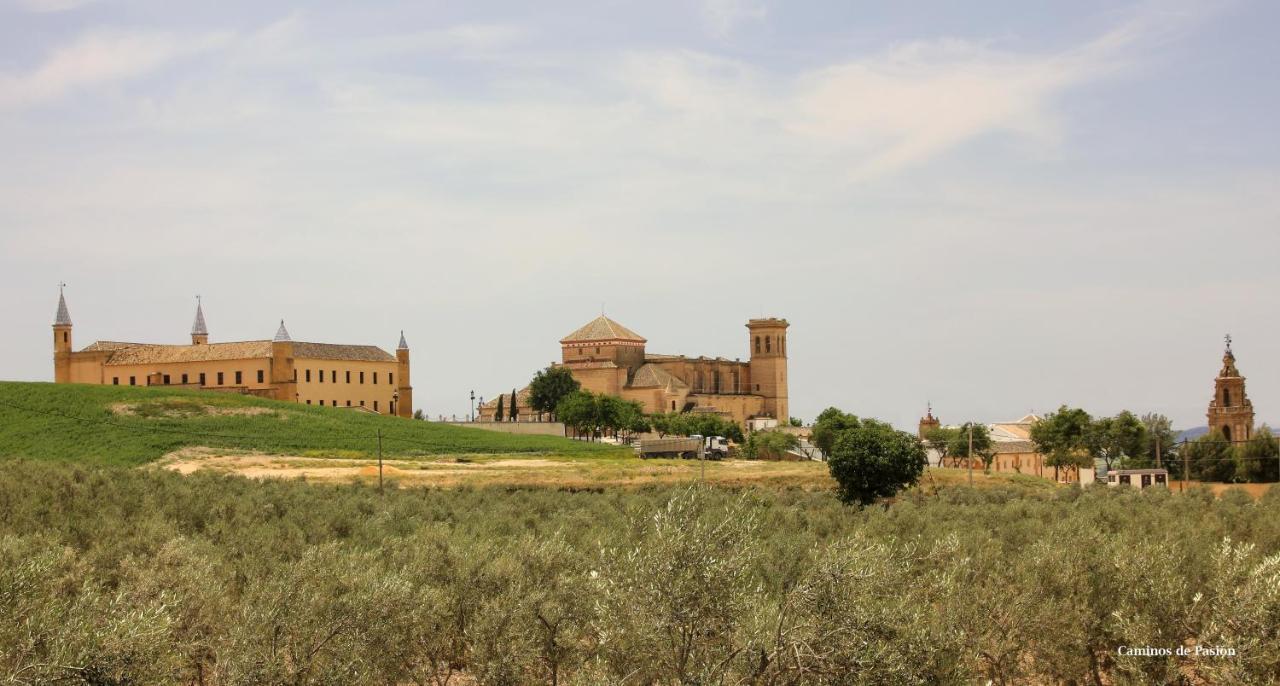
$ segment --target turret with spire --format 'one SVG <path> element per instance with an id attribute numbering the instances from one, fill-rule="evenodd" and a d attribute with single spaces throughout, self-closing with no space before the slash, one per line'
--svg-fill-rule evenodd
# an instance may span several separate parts
<path id="1" fill-rule="evenodd" d="M 204 345 L 208 343 L 208 332 L 202 308 L 201 296 L 197 295 L 197 309 L 191 332 L 192 345 Z"/>
<path id="2" fill-rule="evenodd" d="M 53 327 L 54 345 L 55 383 L 67 383 L 71 382 L 70 373 L 70 363 L 72 347 L 72 323 L 64 295 L 65 283 L 59 285 L 59 298 Z"/>
<path id="3" fill-rule="evenodd" d="M 410 371 L 410 350 L 402 329 L 396 352 L 398 365 L 396 377 L 398 384 L 396 391 L 397 397 L 395 412 L 400 417 L 409 418 L 413 417 L 413 401 Z"/>
<path id="4" fill-rule="evenodd" d="M 282 319 L 271 344 L 272 354 L 270 372 L 271 383 L 278 389 L 278 398 L 286 400 L 298 400 L 297 378 L 294 355 L 294 345 Z"/>

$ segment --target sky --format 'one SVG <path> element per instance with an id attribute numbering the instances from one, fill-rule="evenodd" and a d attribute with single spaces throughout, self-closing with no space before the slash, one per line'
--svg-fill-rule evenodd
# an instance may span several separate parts
<path id="1" fill-rule="evenodd" d="M 50 327 L 63 281 L 79 348 L 97 339 L 186 343 L 199 293 L 213 341 L 271 338 L 282 317 L 295 340 L 371 344 L 393 350 L 402 328 L 412 349 L 415 404 L 432 416 L 467 413 L 470 390 L 486 397 L 520 386 L 559 355 L 558 340 L 602 312 L 648 338 L 649 352 L 748 358 L 746 320 L 764 315 L 788 318 L 791 413 L 808 420 L 829 405 L 912 429 L 929 402 L 944 423 L 1009 420 L 1069 403 L 1097 414 L 1162 412 L 1183 428 L 1202 424 L 1228 331 L 1260 421 L 1280 419 L 1280 82 L 1280 4 L 1268 1 L 1146 2 L 985 0 L 925 3 L 704 0 L 700 2 L 218 2 L 0 0 L 0 379 L 52 380 Z"/>

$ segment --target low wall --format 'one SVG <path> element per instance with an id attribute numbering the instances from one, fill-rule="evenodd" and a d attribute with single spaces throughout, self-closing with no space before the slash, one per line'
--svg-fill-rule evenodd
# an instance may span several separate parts
<path id="1" fill-rule="evenodd" d="M 443 422 L 449 425 L 522 435 L 542 435 L 565 436 L 565 428 L 563 424 L 558 422 Z"/>

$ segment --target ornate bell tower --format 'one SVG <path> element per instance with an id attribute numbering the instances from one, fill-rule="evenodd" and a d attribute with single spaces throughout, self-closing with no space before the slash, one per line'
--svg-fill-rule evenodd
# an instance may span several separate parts
<path id="1" fill-rule="evenodd" d="M 941 424 L 939 419 L 932 415 L 931 403 L 929 403 L 926 416 L 920 419 L 918 429 L 918 437 L 923 439 L 932 431 L 939 428 Z"/>
<path id="2" fill-rule="evenodd" d="M 1252 435 L 1254 420 L 1254 413 L 1251 401 L 1247 397 L 1245 387 L 1245 378 L 1240 375 L 1231 346 L 1231 335 L 1225 336 L 1226 346 L 1223 358 L 1223 365 L 1215 381 L 1214 397 L 1208 408 L 1207 416 L 1210 433 L 1219 432 L 1226 440 L 1236 442 L 1248 440 Z"/>

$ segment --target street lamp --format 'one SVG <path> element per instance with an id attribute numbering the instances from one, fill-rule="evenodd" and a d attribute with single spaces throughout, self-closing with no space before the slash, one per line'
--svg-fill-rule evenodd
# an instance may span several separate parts
<path id="1" fill-rule="evenodd" d="M 398 416 L 398 402 L 399 396 L 398 389 L 394 389 L 392 396 L 392 401 L 391 414 L 394 416 Z"/>
<path id="2" fill-rule="evenodd" d="M 475 418 L 475 393 L 473 389 L 470 392 L 470 413 L 468 417 L 468 422 L 474 422 Z"/>

